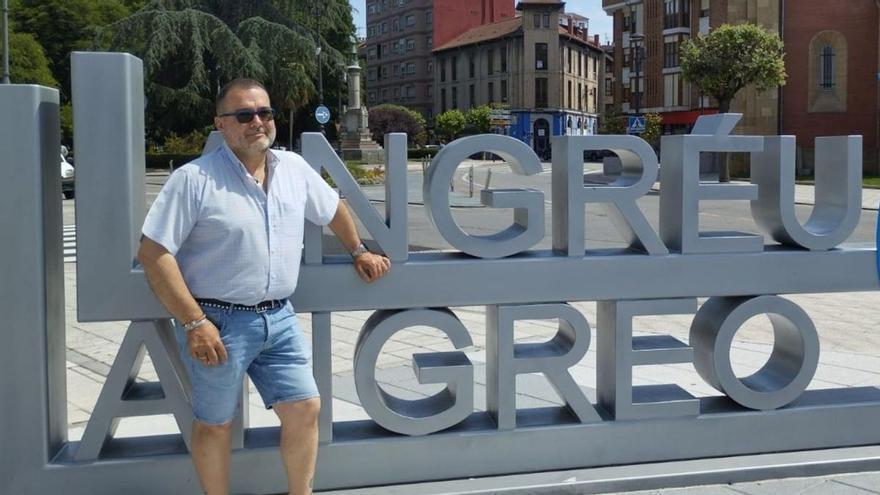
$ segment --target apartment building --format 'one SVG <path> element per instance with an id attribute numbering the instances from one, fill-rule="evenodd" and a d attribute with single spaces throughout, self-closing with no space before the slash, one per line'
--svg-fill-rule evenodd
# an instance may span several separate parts
<path id="1" fill-rule="evenodd" d="M 499 110 L 493 131 L 515 137 L 529 144 L 541 156 L 548 156 L 551 136 L 593 134 L 597 129 L 597 120 L 602 108 L 602 96 L 599 89 L 603 82 L 605 53 L 599 45 L 598 36 L 589 37 L 587 20 L 581 16 L 565 14 L 563 2 L 555 0 L 526 0 L 517 4 L 517 17 L 470 29 L 434 51 L 435 113 L 456 109 L 464 110 L 486 104 Z"/>
<path id="2" fill-rule="evenodd" d="M 813 168 L 814 138 L 821 135 L 858 134 L 864 136 L 865 170 L 880 174 L 878 163 L 878 72 L 878 6 L 874 0 L 854 0 L 843 3 L 818 0 L 602 0 L 605 11 L 614 17 L 615 73 L 614 97 L 623 112 L 658 113 L 662 116 L 664 133 L 687 133 L 699 115 L 717 112 L 717 102 L 699 92 L 681 77 L 678 50 L 683 41 L 693 36 L 704 35 L 722 24 L 754 23 L 780 34 L 785 43 L 787 84 L 778 90 L 759 93 L 752 88 L 743 89 L 732 103 L 731 111 L 744 114 L 736 133 L 758 135 L 793 134 L 798 138 L 798 170 L 808 174 Z M 741 168 L 747 162 L 739 160 Z"/>
<path id="3" fill-rule="evenodd" d="M 470 28 L 514 16 L 513 0 L 367 0 L 367 34 L 363 48 L 366 61 L 365 81 L 366 103 L 368 107 L 386 103 L 403 105 L 421 113 L 429 122 L 433 117 L 433 66 L 431 55 L 433 47 L 446 42 Z"/>

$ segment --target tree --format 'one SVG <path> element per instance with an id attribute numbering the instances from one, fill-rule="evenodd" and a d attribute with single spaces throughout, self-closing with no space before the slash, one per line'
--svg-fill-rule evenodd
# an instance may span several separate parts
<path id="1" fill-rule="evenodd" d="M 229 2 L 217 0 L 151 0 L 139 11 L 108 26 L 102 39 L 109 49 L 133 53 L 144 60 L 148 106 L 147 117 L 153 140 L 159 141 L 169 131 L 185 134 L 204 125 L 213 116 L 213 102 L 217 89 L 226 82 L 237 77 L 252 77 L 263 82 L 276 108 L 282 110 L 279 120 L 283 123 L 288 110 L 296 110 L 306 104 L 316 92 L 317 66 L 317 46 L 321 47 L 325 75 L 341 82 L 344 58 L 341 52 L 350 51 L 351 38 L 337 32 L 352 33 L 353 26 L 330 25 L 324 21 L 311 26 L 299 24 L 285 14 L 283 2 L 264 0 Z M 321 32 L 332 33 L 334 40 L 341 37 L 347 40 L 343 51 L 330 44 Z M 315 4 L 321 0 L 298 0 L 292 3 L 299 7 Z M 341 0 L 330 0 L 330 4 L 336 7 Z"/>
<path id="2" fill-rule="evenodd" d="M 435 126 L 437 130 L 441 135 L 445 135 L 448 139 L 448 141 L 452 141 L 462 133 L 466 124 L 466 119 L 464 113 L 457 109 L 453 109 L 440 114 L 435 117 Z"/>
<path id="3" fill-rule="evenodd" d="M 484 134 L 490 132 L 491 122 L 491 108 L 487 104 L 470 109 L 465 115 L 466 125 L 469 129 L 469 131 L 475 134 Z"/>
<path id="4" fill-rule="evenodd" d="M 129 8 L 119 0 L 11 0 L 10 5 L 10 21 L 14 31 L 21 33 L 30 33 L 44 49 L 51 71 L 61 90 L 62 102 L 66 102 L 70 96 L 70 55 L 71 51 L 93 49 L 95 34 L 97 28 L 117 20 L 129 14 Z"/>
<path id="5" fill-rule="evenodd" d="M 49 62 L 41 45 L 31 34 L 11 32 L 9 36 L 10 54 L 10 78 L 12 83 L 19 84 L 37 84 L 49 87 L 58 87 L 58 82 L 53 76 L 49 66 Z M 3 47 L 0 43 L 0 59 L 3 55 Z"/>
<path id="6" fill-rule="evenodd" d="M 372 135 L 372 140 L 382 144 L 385 134 L 395 132 L 406 133 L 414 143 L 423 144 L 426 137 L 425 132 L 425 121 L 420 113 L 398 105 L 384 104 L 372 108 L 369 112 L 370 121 L 369 125 Z"/>
<path id="7" fill-rule="evenodd" d="M 702 36 L 683 42 L 680 53 L 681 65 L 684 78 L 699 87 L 703 93 L 713 96 L 719 102 L 719 112 L 724 113 L 729 111 L 731 102 L 739 91 L 749 85 L 753 85 L 757 91 L 762 92 L 784 85 L 786 77 L 784 62 L 783 42 L 778 35 L 753 24 L 730 25 L 724 24 L 706 36 Z M 725 154 L 720 169 L 720 182 L 729 182 L 729 168 Z"/>

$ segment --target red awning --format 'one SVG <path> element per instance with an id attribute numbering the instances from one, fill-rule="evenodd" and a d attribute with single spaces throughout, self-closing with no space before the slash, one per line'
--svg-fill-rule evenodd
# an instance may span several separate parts
<path id="1" fill-rule="evenodd" d="M 702 110 L 681 111 L 673 112 L 667 112 L 661 113 L 662 123 L 664 125 L 687 125 L 694 124 L 700 115 L 709 115 L 718 113 L 718 109 L 704 109 Z"/>

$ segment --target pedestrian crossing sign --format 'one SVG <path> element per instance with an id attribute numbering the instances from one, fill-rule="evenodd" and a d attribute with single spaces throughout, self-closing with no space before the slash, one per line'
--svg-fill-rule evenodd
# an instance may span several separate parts
<path id="1" fill-rule="evenodd" d="M 632 116 L 628 118 L 627 133 L 630 134 L 641 134 L 645 132 L 645 125 L 646 127 L 645 117 L 640 117 Z"/>

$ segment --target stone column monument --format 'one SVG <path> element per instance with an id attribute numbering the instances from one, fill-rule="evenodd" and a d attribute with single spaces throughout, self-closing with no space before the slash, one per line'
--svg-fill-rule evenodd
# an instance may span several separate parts
<path id="1" fill-rule="evenodd" d="M 370 162 L 384 162 L 384 151 L 380 145 L 373 141 L 368 125 L 368 112 L 366 108 L 361 106 L 360 76 L 361 68 L 355 61 L 347 67 L 348 75 L 348 96 L 349 106 L 344 119 L 344 128 L 341 138 L 341 150 L 343 159 L 364 160 Z"/>

